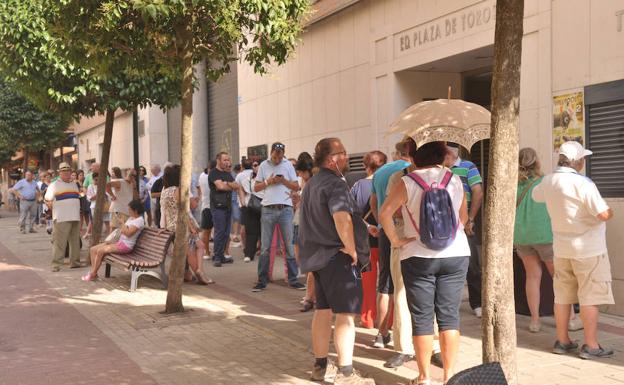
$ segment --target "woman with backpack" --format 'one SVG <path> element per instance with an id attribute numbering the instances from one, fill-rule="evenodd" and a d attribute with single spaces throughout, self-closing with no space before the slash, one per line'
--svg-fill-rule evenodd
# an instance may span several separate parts
<path id="1" fill-rule="evenodd" d="M 419 370 L 419 377 L 412 383 L 420 385 L 431 385 L 430 366 L 434 334 L 434 312 L 438 323 L 444 368 L 444 383 L 453 375 L 459 344 L 459 309 L 469 260 L 470 250 L 463 228 L 468 219 L 467 206 L 460 178 L 443 166 L 447 150 L 445 142 L 431 142 L 423 145 L 409 154 L 417 168 L 402 178 L 403 183 L 398 183 L 392 188 L 381 209 L 380 221 L 393 247 L 401 248 L 401 269 L 412 320 L 412 332 Z M 399 238 L 393 220 L 393 213 L 400 209 L 405 223 L 404 230 L 405 238 Z"/>

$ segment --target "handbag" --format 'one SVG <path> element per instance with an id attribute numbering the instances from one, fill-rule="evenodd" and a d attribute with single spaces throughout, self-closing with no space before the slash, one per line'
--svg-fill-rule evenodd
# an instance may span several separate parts
<path id="1" fill-rule="evenodd" d="M 120 228 L 116 228 L 106 237 L 104 242 L 107 244 L 114 244 L 118 242 L 121 236 L 121 230 Z"/>
<path id="2" fill-rule="evenodd" d="M 250 198 L 248 203 L 247 204 L 248 209 L 249 209 L 253 212 L 258 215 L 260 215 L 262 210 L 262 199 L 252 193 L 250 193 Z M 253 191 L 252 186 L 252 181 L 250 178 L 250 191 Z"/>

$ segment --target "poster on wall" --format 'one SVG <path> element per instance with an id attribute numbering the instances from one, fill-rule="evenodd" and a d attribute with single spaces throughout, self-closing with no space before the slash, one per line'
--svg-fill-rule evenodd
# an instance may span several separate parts
<path id="1" fill-rule="evenodd" d="M 574 140 L 584 145 L 585 136 L 584 115 L 584 107 L 583 90 L 577 92 L 569 93 L 553 96 L 553 148 L 554 152 L 558 151 L 560 145 L 564 142 Z"/>

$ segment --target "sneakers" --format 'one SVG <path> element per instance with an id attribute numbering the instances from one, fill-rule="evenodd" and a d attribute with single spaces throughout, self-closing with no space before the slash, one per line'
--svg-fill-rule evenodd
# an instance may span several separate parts
<path id="1" fill-rule="evenodd" d="M 374 379 L 370 378 L 363 377 L 360 373 L 355 370 L 350 376 L 346 376 L 339 371 L 336 375 L 334 382 L 335 385 L 375 385 Z"/>
<path id="2" fill-rule="evenodd" d="M 384 363 L 384 367 L 389 368 L 397 368 L 403 365 L 404 363 L 413 359 L 413 355 L 401 354 L 403 353 L 398 353 L 389 359 Z"/>
<path id="3" fill-rule="evenodd" d="M 325 381 L 325 378 L 327 374 L 331 375 L 335 375 L 337 368 L 332 362 L 328 360 L 326 367 L 322 367 L 315 364 L 312 371 L 310 378 L 313 381 L 317 381 L 321 382 Z"/>
<path id="4" fill-rule="evenodd" d="M 243 261 L 246 263 L 252 262 L 250 261 L 252 260 L 248 257 L 244 257 Z"/>
<path id="5" fill-rule="evenodd" d="M 202 260 L 208 260 L 212 258 L 208 255 L 204 255 L 202 258 L 204 259 Z"/>
<path id="6" fill-rule="evenodd" d="M 582 330 L 584 327 L 580 318 L 581 317 L 577 317 L 573 319 L 571 319 L 569 320 L 568 325 L 568 330 L 571 331 L 575 331 Z"/>
<path id="7" fill-rule="evenodd" d="M 298 290 L 306 290 L 306 285 L 303 284 L 299 282 L 295 282 L 295 283 L 287 285 L 290 287 L 290 288 Z"/>
<path id="8" fill-rule="evenodd" d="M 258 283 L 252 288 L 252 292 L 260 292 L 266 289 L 266 285 L 261 283 Z"/>
<path id="9" fill-rule="evenodd" d="M 605 349 L 601 346 L 595 349 L 588 348 L 588 345 L 584 344 L 581 349 L 580 354 L 579 352 L 579 357 L 583 359 L 604 358 L 609 358 L 614 355 L 614 351 L 611 349 Z"/>
<path id="10" fill-rule="evenodd" d="M 214 267 L 222 267 L 222 263 L 219 261 L 214 261 L 213 264 Z"/>
<path id="11" fill-rule="evenodd" d="M 382 336 L 380 332 L 375 338 L 374 342 L 373 343 L 373 347 L 378 348 L 384 348 L 392 342 L 392 337 L 390 332 L 387 336 Z"/>
<path id="12" fill-rule="evenodd" d="M 472 310 L 474 315 L 478 318 L 482 318 L 482 308 L 480 307 L 478 307 Z"/>
<path id="13" fill-rule="evenodd" d="M 578 345 L 575 341 L 571 341 L 565 344 L 563 344 L 557 340 L 554 345 L 553 348 L 552 352 L 555 354 L 565 354 L 569 353 L 578 349 Z"/>
<path id="14" fill-rule="evenodd" d="M 531 333 L 536 333 L 540 332 L 541 328 L 541 324 L 539 320 L 536 322 L 531 321 L 528 328 Z"/>
<path id="15" fill-rule="evenodd" d="M 29 233 L 36 233 L 38 232 L 34 229 L 32 227 L 29 231 Z"/>
<path id="16" fill-rule="evenodd" d="M 229 255 L 225 255 L 222 262 L 224 264 L 230 264 L 234 263 L 234 261 L 233 257 Z"/>

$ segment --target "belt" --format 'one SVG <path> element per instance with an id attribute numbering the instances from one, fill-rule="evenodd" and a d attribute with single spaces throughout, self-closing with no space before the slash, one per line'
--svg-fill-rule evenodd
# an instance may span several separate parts
<path id="1" fill-rule="evenodd" d="M 20 200 L 25 201 L 32 202 L 36 200 L 37 199 L 25 199 L 23 198 Z"/>
<path id="2" fill-rule="evenodd" d="M 268 205 L 262 206 L 267 208 L 281 210 L 287 207 L 291 207 L 291 206 L 283 204 L 271 204 L 273 205 Z"/>

